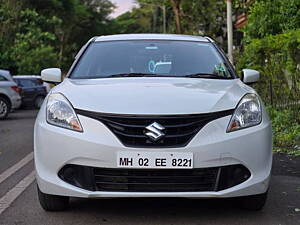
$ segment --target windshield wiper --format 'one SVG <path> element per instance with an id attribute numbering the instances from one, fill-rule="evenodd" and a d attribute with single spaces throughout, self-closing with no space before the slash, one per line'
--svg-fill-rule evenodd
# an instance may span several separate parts
<path id="1" fill-rule="evenodd" d="M 216 74 L 202 73 L 197 73 L 193 74 L 189 74 L 183 76 L 185 77 L 194 78 L 201 78 L 216 79 L 230 79 L 229 77 L 221 76 Z"/>
<path id="2" fill-rule="evenodd" d="M 119 74 L 114 74 L 105 76 L 105 78 L 121 77 L 157 77 L 162 75 L 150 73 L 121 73 Z"/>

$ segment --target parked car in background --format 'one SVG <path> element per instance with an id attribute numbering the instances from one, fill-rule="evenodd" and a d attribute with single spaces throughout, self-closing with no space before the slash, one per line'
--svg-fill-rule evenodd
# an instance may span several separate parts
<path id="1" fill-rule="evenodd" d="M 47 94 L 47 89 L 44 85 L 44 83 L 41 79 L 40 76 L 22 75 L 17 75 L 19 76 L 13 76 L 13 78 L 18 85 L 20 90 L 20 94 L 22 98 L 22 106 L 33 106 L 36 108 L 40 108 Z"/>
<path id="2" fill-rule="evenodd" d="M 5 119 L 8 115 L 11 110 L 19 108 L 21 104 L 21 98 L 19 94 L 19 89 L 17 85 L 13 80 L 11 76 L 9 71 L 5 70 L 0 70 L 0 119 Z"/>

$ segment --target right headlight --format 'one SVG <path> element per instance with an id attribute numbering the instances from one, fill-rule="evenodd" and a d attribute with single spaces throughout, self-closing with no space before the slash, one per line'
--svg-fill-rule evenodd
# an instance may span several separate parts
<path id="1" fill-rule="evenodd" d="M 254 126 L 260 124 L 262 119 L 262 110 L 260 101 L 257 95 L 255 94 L 246 94 L 240 101 L 237 107 L 234 112 L 227 129 L 227 132 L 230 132 Z"/>
<path id="2" fill-rule="evenodd" d="M 47 121 L 49 124 L 68 129 L 81 132 L 83 131 L 82 127 L 78 118 L 71 104 L 62 94 L 58 93 L 53 93 L 49 95 L 46 108 L 47 114 Z"/>

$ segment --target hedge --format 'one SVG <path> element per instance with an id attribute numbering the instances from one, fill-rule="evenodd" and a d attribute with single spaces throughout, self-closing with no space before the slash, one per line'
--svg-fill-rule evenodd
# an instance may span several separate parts
<path id="1" fill-rule="evenodd" d="M 253 39 L 250 43 L 245 45 L 244 51 L 237 58 L 237 69 L 239 72 L 243 68 L 251 68 L 260 71 L 261 75 L 261 81 L 254 86 L 262 97 L 265 102 L 270 103 L 273 99 L 272 103 L 284 106 L 300 100 L 300 29 L 292 30 L 282 34 L 276 35 L 270 35 L 262 39 Z"/>

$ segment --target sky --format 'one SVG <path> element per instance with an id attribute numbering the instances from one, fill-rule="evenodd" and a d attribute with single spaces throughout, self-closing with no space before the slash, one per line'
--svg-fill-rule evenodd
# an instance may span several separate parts
<path id="1" fill-rule="evenodd" d="M 116 17 L 127 11 L 131 10 L 131 8 L 135 5 L 134 0 L 111 0 L 117 7 L 114 12 L 113 12 L 111 16 L 114 17 Z"/>

